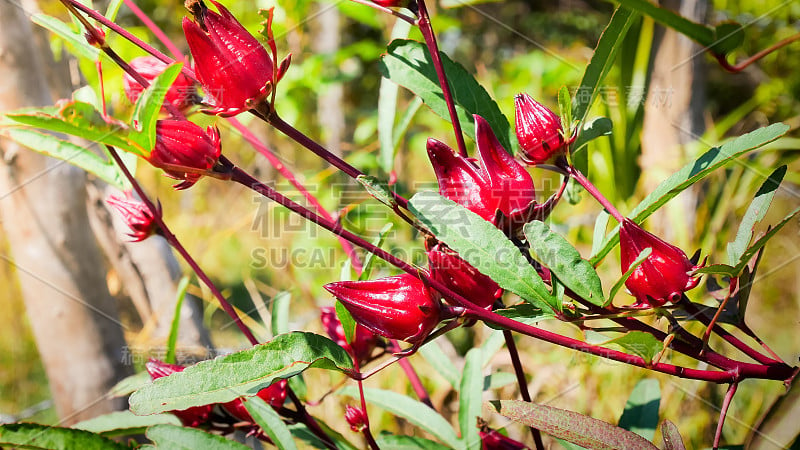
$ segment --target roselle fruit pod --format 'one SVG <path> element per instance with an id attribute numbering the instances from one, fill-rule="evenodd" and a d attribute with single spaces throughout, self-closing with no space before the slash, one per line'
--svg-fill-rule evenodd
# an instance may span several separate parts
<path id="1" fill-rule="evenodd" d="M 184 112 L 199 100 L 195 84 L 191 79 L 184 74 L 180 73 L 169 89 L 165 97 L 165 101 L 169 102 L 179 110 Z M 156 78 L 167 68 L 167 64 L 152 56 L 145 56 L 135 58 L 128 64 L 147 81 L 152 82 Z M 135 80 L 126 72 L 123 76 L 123 85 L 126 96 L 132 103 L 136 103 L 139 97 L 145 88 Z"/>
<path id="2" fill-rule="evenodd" d="M 154 166 L 163 169 L 169 176 L 183 181 L 174 187 L 178 189 L 185 189 L 190 187 L 202 177 L 202 173 L 212 169 L 221 155 L 221 143 L 219 133 L 216 127 L 208 127 L 205 131 L 199 126 L 187 120 L 158 120 L 156 127 L 156 143 L 154 148 L 146 159 Z M 195 169 L 193 171 L 182 171 L 181 168 Z"/>
<path id="3" fill-rule="evenodd" d="M 352 343 L 347 343 L 343 327 L 336 314 L 334 307 L 324 307 L 320 309 L 320 319 L 325 330 L 329 337 L 340 346 L 346 350 L 355 360 L 362 362 L 366 360 L 371 354 L 377 343 L 376 335 L 366 328 L 359 324 L 356 325 Z"/>
<path id="4" fill-rule="evenodd" d="M 195 72 L 213 108 L 208 112 L 225 116 L 231 116 L 253 108 L 265 99 L 277 81 L 273 61 L 265 47 L 241 25 L 225 7 L 211 0 L 220 13 L 215 13 L 207 8 L 201 1 L 196 3 L 194 20 L 184 18 L 182 24 L 189 48 L 195 62 Z"/>
<path id="5" fill-rule="evenodd" d="M 356 322 L 373 332 L 389 339 L 401 340 L 416 345 L 422 342 L 440 321 L 440 304 L 430 294 L 428 289 L 420 279 L 408 274 L 400 275 L 367 281 L 343 281 L 326 284 L 324 287 L 340 301 L 351 314 Z"/>
<path id="6" fill-rule="evenodd" d="M 485 219 L 496 224 L 498 216 L 508 218 L 504 222 L 521 222 L 520 218 L 527 218 L 535 203 L 535 191 L 533 180 L 524 167 L 511 156 L 500 144 L 490 126 L 482 117 L 475 115 L 477 148 L 479 159 L 466 158 L 453 152 L 449 146 L 435 139 L 429 139 L 427 143 L 428 154 L 439 184 L 439 194 L 461 205 Z"/>
<path id="7" fill-rule="evenodd" d="M 560 119 L 554 112 L 535 100 L 528 94 L 522 93 L 515 96 L 515 130 L 522 152 L 523 160 L 527 163 L 535 165 L 544 163 L 561 152 L 565 147 L 566 141 L 563 135 L 563 127 Z"/>
<path id="8" fill-rule="evenodd" d="M 191 407 L 185 410 L 174 410 L 169 412 L 176 416 L 184 426 L 194 427 L 198 427 L 208 422 L 214 407 L 213 404 L 203 406 Z M 167 363 L 152 358 L 144 365 L 152 380 L 171 375 L 174 373 L 183 371 L 186 367 Z"/>
<path id="9" fill-rule="evenodd" d="M 109 196 L 106 202 L 117 210 L 121 214 L 124 221 L 132 232 L 127 235 L 133 238 L 133 242 L 139 242 L 158 232 L 158 225 L 155 219 L 155 215 L 151 211 L 142 201 L 134 198 L 131 192 L 126 192 L 125 198 L 115 195 Z M 161 215 L 160 204 L 155 214 Z"/>
<path id="10" fill-rule="evenodd" d="M 287 380 L 280 380 L 265 388 L 260 390 L 256 395 L 274 408 L 276 409 L 282 407 L 287 395 Z M 222 404 L 222 408 L 239 420 L 254 423 L 255 422 L 240 398 L 235 399 L 235 400 Z"/>
<path id="11" fill-rule="evenodd" d="M 700 280 L 689 273 L 700 267 L 693 264 L 681 249 L 664 241 L 656 236 L 646 231 L 629 219 L 623 219 L 620 229 L 621 269 L 623 273 L 627 272 L 640 253 L 647 248 L 652 248 L 651 254 L 637 267 L 624 284 L 637 301 L 634 307 L 656 307 L 664 305 L 667 301 L 676 302 L 681 298 L 683 293 L 697 286 Z"/>
<path id="12" fill-rule="evenodd" d="M 473 266 L 459 257 L 457 253 L 443 245 L 438 244 L 427 252 L 431 277 L 482 308 L 490 309 L 495 302 L 502 294 L 502 289 L 489 277 L 481 273 Z"/>

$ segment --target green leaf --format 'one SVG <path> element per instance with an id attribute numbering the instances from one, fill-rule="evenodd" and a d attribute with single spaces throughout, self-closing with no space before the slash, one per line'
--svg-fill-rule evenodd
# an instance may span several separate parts
<path id="1" fill-rule="evenodd" d="M 359 175 L 356 179 L 372 197 L 390 208 L 395 208 L 397 204 L 388 185 L 380 180 L 376 177 L 368 175 Z"/>
<path id="2" fill-rule="evenodd" d="M 365 257 L 362 272 L 358 279 L 362 281 L 369 279 L 376 260 L 375 255 L 369 251 Z M 372 244 L 378 248 L 382 247 L 385 240 L 389 232 L 393 228 L 393 224 L 390 222 L 385 224 L 381 230 L 380 230 L 377 238 L 373 240 Z"/>
<path id="3" fill-rule="evenodd" d="M 424 44 L 415 41 L 398 39 L 389 44 L 387 52 L 383 57 L 380 64 L 380 70 L 383 76 L 406 88 L 421 98 L 437 115 L 449 121 L 450 117 L 430 55 Z M 512 151 L 516 142 L 514 131 L 496 103 L 486 91 L 464 67 L 454 62 L 446 55 L 440 52 L 443 66 L 449 81 L 459 120 L 465 134 L 470 137 L 475 137 L 473 114 L 478 114 L 487 120 L 498 139 L 506 150 Z"/>
<path id="4" fill-rule="evenodd" d="M 751 259 L 761 248 L 765 246 L 770 239 L 782 228 L 796 217 L 800 212 L 800 206 L 786 216 L 778 223 L 773 226 L 764 234 L 757 239 L 751 246 L 746 249 L 735 266 L 735 272 L 737 276 L 743 272 L 746 266 Z"/>
<path id="5" fill-rule="evenodd" d="M 86 148 L 65 140 L 60 139 L 53 135 L 26 128 L 14 128 L 0 128 L 0 135 L 17 143 L 37 152 L 66 162 L 96 176 L 107 183 L 122 190 L 131 189 L 130 184 L 113 161 L 107 160 Z"/>
<path id="6" fill-rule="evenodd" d="M 499 230 L 476 214 L 457 204 L 435 193 L 429 192 L 419 192 L 409 202 L 409 210 L 436 236 L 482 273 L 490 277 L 503 288 L 516 294 L 540 308 L 557 310 L 559 306 L 556 299 L 551 295 L 540 276 L 515 245 Z"/>
<path id="7" fill-rule="evenodd" d="M 406 420 L 410 423 L 426 431 L 443 443 L 452 448 L 461 448 L 461 442 L 447 420 L 425 404 L 393 391 L 371 388 L 365 388 L 364 393 L 368 402 Z M 347 386 L 338 391 L 339 394 L 359 399 L 359 393 L 355 386 Z"/>
<path id="8" fill-rule="evenodd" d="M 610 214 L 604 210 L 601 210 L 596 219 L 593 233 L 592 244 L 592 254 L 596 253 L 604 238 L 608 224 Z"/>
<path id="9" fill-rule="evenodd" d="M 523 230 L 530 248 L 536 259 L 553 272 L 560 282 L 582 298 L 598 306 L 605 304 L 605 298 L 603 294 L 601 281 L 594 268 L 588 261 L 583 259 L 578 251 L 565 239 L 560 235 L 550 230 L 548 225 L 540 221 L 533 221 L 525 225 Z"/>
<path id="10" fill-rule="evenodd" d="M 650 441 L 653 440 L 659 420 L 659 410 L 661 395 L 658 379 L 644 379 L 639 381 L 632 391 L 628 399 L 623 412 L 620 418 L 618 426 L 635 433 Z"/>
<path id="11" fill-rule="evenodd" d="M 224 403 L 242 396 L 252 396 L 279 379 L 289 378 L 309 368 L 344 371 L 352 370 L 352 359 L 342 348 L 326 337 L 306 332 L 293 332 L 276 336 L 272 341 L 238 352 L 202 362 L 166 377 L 160 378 L 136 391 L 129 399 L 131 409 L 135 414 L 144 415 L 216 403 Z"/>
<path id="12" fill-rule="evenodd" d="M 608 136 L 612 134 L 613 124 L 611 120 L 605 117 L 597 117 L 584 123 L 581 131 L 578 135 L 575 141 L 571 146 L 571 153 L 573 156 L 585 148 L 590 141 L 602 136 Z"/>
<path id="13" fill-rule="evenodd" d="M 462 442 L 461 448 L 477 450 L 481 450 L 481 440 L 478 434 L 479 430 L 476 424 L 477 418 L 481 416 L 483 384 L 482 365 L 482 354 L 480 348 L 473 348 L 467 352 L 459 386 L 459 412 L 458 416 Z"/>
<path id="14" fill-rule="evenodd" d="M 628 269 L 613 286 L 609 294 L 608 300 L 606 302 L 603 307 L 607 306 L 613 302 L 613 300 L 618 292 L 624 285 L 625 281 L 629 278 L 638 266 L 652 253 L 652 247 L 648 247 L 643 249 Z"/>
<path id="15" fill-rule="evenodd" d="M 730 21 L 721 23 L 716 26 L 713 31 L 714 37 L 713 45 L 710 46 L 711 51 L 717 54 L 725 55 L 739 48 L 744 42 L 745 38 L 744 29 L 740 23 Z"/>
<path id="16" fill-rule="evenodd" d="M 454 388 L 459 385 L 460 371 L 453 364 L 449 357 L 444 353 L 439 345 L 437 340 L 432 340 L 419 348 L 419 352 L 432 368 L 438 373 Z"/>
<path id="17" fill-rule="evenodd" d="M 271 301 L 272 313 L 272 317 L 271 330 L 273 335 L 277 335 L 287 333 L 289 330 L 289 308 L 291 304 L 291 293 L 284 291 L 275 295 Z"/>
<path id="18" fill-rule="evenodd" d="M 9 447 L 35 449 L 60 450 L 70 450 L 74 449 L 89 450 L 128 449 L 128 447 L 120 443 L 115 442 L 105 437 L 87 431 L 32 423 L 14 423 L 10 424 L 0 425 L 0 447 Z"/>
<path id="19" fill-rule="evenodd" d="M 555 316 L 551 310 L 545 310 L 536 307 L 529 303 L 524 303 L 493 311 L 496 313 L 503 316 L 528 325 L 531 325 L 539 322 L 545 320 L 553 319 Z M 490 327 L 496 329 L 503 329 L 494 325 L 486 324 Z"/>
<path id="20" fill-rule="evenodd" d="M 190 278 L 189 276 L 183 276 L 177 287 L 175 307 L 169 335 L 167 341 L 167 347 L 164 362 L 172 364 L 176 364 L 176 348 L 181 318 L 181 311 L 183 302 L 185 298 Z"/>
<path id="21" fill-rule="evenodd" d="M 41 13 L 35 13 L 31 15 L 30 21 L 52 32 L 64 40 L 77 56 L 85 58 L 94 61 L 98 60 L 101 54 L 100 50 L 89 44 L 86 38 L 79 32 L 73 31 L 70 26 L 58 19 Z"/>
<path id="22" fill-rule="evenodd" d="M 720 147 L 715 147 L 706 152 L 694 161 L 690 162 L 656 187 L 634 210 L 629 216 L 633 221 L 639 224 L 662 206 L 681 192 L 704 178 L 717 169 L 726 166 L 742 155 L 777 139 L 789 130 L 789 126 L 781 123 L 777 123 L 766 127 L 758 129 L 729 141 Z M 590 260 L 593 265 L 598 264 L 611 250 L 619 242 L 619 225 L 606 238 L 603 244 Z"/>
<path id="23" fill-rule="evenodd" d="M 124 0 L 112 0 L 108 2 L 108 6 L 104 15 L 108 19 L 113 22 L 115 21 L 120 8 Z"/>
<path id="24" fill-rule="evenodd" d="M 494 409 L 500 414 L 514 421 L 540 430 L 550 435 L 587 448 L 596 449 L 657 449 L 653 444 L 636 434 L 605 422 L 570 411 L 523 401 L 507 400 L 487 402 L 487 406 Z"/>
<path id="25" fill-rule="evenodd" d="M 148 427 L 160 424 L 166 424 L 180 426 L 181 424 L 180 420 L 172 414 L 161 414 L 146 416 L 138 416 L 129 411 L 118 411 L 102 415 L 74 424 L 71 428 L 83 430 L 102 435 L 106 437 L 114 437 L 126 435 L 143 434 Z"/>
<path id="26" fill-rule="evenodd" d="M 705 47 L 712 46 L 715 40 L 714 31 L 710 28 L 704 25 L 693 22 L 674 12 L 665 8 L 659 7 L 647 0 L 616 0 L 621 4 L 637 11 L 652 18 L 657 22 L 678 32 L 685 35 Z"/>
<path id="27" fill-rule="evenodd" d="M 613 64 L 618 51 L 628 30 L 637 16 L 626 8 L 618 7 L 602 34 L 590 62 L 585 71 L 581 82 L 575 96 L 575 106 L 573 110 L 573 115 L 581 127 L 591 107 L 599 92 L 600 86 Z"/>
<path id="28" fill-rule="evenodd" d="M 303 441 L 313 448 L 325 450 L 329 448 L 318 436 L 311 432 L 305 424 L 299 423 L 287 426 L 295 438 Z M 340 450 L 359 450 L 354 446 L 339 433 L 332 429 L 322 421 L 316 418 L 316 421 L 329 437 L 334 440 Z"/>
<path id="29" fill-rule="evenodd" d="M 339 320 L 342 325 L 345 337 L 347 343 L 352 343 L 354 338 L 356 327 L 356 323 L 354 319 L 348 310 L 344 306 L 338 299 L 335 303 L 335 311 L 337 316 Z"/>
<path id="30" fill-rule="evenodd" d="M 113 386 L 109 392 L 109 396 L 114 397 L 120 397 L 127 396 L 151 381 L 151 378 L 146 371 L 142 371 L 133 375 L 131 375 L 123 379 Z M 128 353 L 123 356 L 126 359 L 131 357 L 129 347 L 124 350 Z"/>
<path id="31" fill-rule="evenodd" d="M 560 113 L 560 116 L 565 133 L 567 137 L 571 136 L 572 120 L 572 101 L 567 86 L 563 86 L 559 89 L 558 96 L 558 101 Z"/>
<path id="32" fill-rule="evenodd" d="M 664 450 L 686 450 L 686 449 L 681 436 L 676 426 L 670 420 L 664 420 L 661 425 L 661 429 L 664 445 Z"/>
<path id="33" fill-rule="evenodd" d="M 247 446 L 220 436 L 208 433 L 199 429 L 168 425 L 157 425 L 149 428 L 146 434 L 147 438 L 153 441 L 155 448 L 167 450 L 193 450 L 197 449 L 212 450 L 248 450 Z"/>
<path id="34" fill-rule="evenodd" d="M 397 147 L 395 143 L 395 122 L 397 111 L 397 102 L 399 89 L 398 85 L 387 78 L 382 78 L 379 91 L 378 104 L 378 119 L 377 128 L 380 145 L 379 162 L 380 167 L 385 173 L 389 173 L 393 168 L 396 151 Z M 397 20 L 392 30 L 390 40 L 406 38 L 410 32 L 411 26 L 408 22 L 401 20 Z"/>
<path id="35" fill-rule="evenodd" d="M 748 208 L 740 224 L 734 241 L 728 244 L 727 248 L 729 264 L 734 265 L 742 258 L 753 236 L 755 226 L 764 218 L 771 204 L 777 190 L 787 171 L 787 166 L 783 165 L 776 169 L 761 186 L 755 196 Z"/>
<path id="36" fill-rule="evenodd" d="M 605 342 L 600 344 L 607 347 L 612 345 L 621 347 L 626 352 L 639 356 L 647 362 L 651 362 L 656 355 L 663 350 L 664 346 L 663 342 L 657 339 L 651 334 L 641 331 L 630 331 L 620 337 Z"/>
<path id="37" fill-rule="evenodd" d="M 156 139 L 156 126 L 160 111 L 170 87 L 181 72 L 184 63 L 173 63 L 166 68 L 161 74 L 156 77 L 146 89 L 140 95 L 135 105 L 132 120 L 133 123 L 141 133 L 132 135 L 140 145 L 147 149 L 147 155 L 155 147 Z"/>
<path id="38" fill-rule="evenodd" d="M 247 410 L 256 422 L 272 441 L 280 450 L 293 450 L 297 448 L 294 442 L 291 432 L 276 411 L 268 404 L 258 396 L 254 396 L 244 400 L 244 404 Z"/>
<path id="39" fill-rule="evenodd" d="M 36 110 L 27 109 L 22 112 L 6 113 L 7 117 L 17 122 L 39 128 L 80 137 L 92 141 L 117 147 L 143 157 L 149 155 L 150 149 L 140 145 L 137 141 L 138 132 L 123 122 L 105 116 L 92 105 L 88 103 L 77 101 L 66 101 L 62 100 L 53 107 L 40 108 Z"/>
<path id="40" fill-rule="evenodd" d="M 484 377 L 483 390 L 494 389 L 498 389 L 513 383 L 517 383 L 517 379 L 515 374 L 507 372 L 496 372 Z"/>
<path id="41" fill-rule="evenodd" d="M 379 448 L 395 450 L 441 450 L 441 444 L 431 440 L 419 437 L 411 436 L 393 435 L 383 432 L 376 439 Z"/>

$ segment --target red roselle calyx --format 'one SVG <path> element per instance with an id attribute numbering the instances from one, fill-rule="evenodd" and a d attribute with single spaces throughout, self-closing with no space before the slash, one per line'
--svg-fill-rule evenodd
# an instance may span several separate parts
<path id="1" fill-rule="evenodd" d="M 154 166 L 163 169 L 169 176 L 183 181 L 175 186 L 176 189 L 185 189 L 190 187 L 200 179 L 203 173 L 214 167 L 221 154 L 221 144 L 219 132 L 215 127 L 209 127 L 205 130 L 193 123 L 186 120 L 158 120 L 156 127 L 156 142 L 155 147 L 146 159 Z"/>
<path id="2" fill-rule="evenodd" d="M 377 343 L 376 335 L 358 323 L 356 325 L 352 343 L 347 343 L 343 327 L 336 314 L 334 307 L 324 307 L 320 309 L 320 319 L 326 332 L 331 339 L 343 348 L 356 360 L 360 362 L 366 361 L 370 356 Z"/>
<path id="3" fill-rule="evenodd" d="M 257 396 L 276 409 L 282 407 L 287 395 L 287 380 L 281 380 L 257 392 Z M 241 399 L 238 399 L 222 404 L 223 409 L 239 420 L 247 422 L 256 423 L 244 405 Z"/>
<path id="4" fill-rule="evenodd" d="M 664 305 L 667 301 L 676 302 L 681 298 L 683 293 L 697 286 L 699 279 L 688 274 L 699 267 L 693 264 L 681 249 L 666 242 L 654 235 L 644 230 L 629 219 L 624 219 L 620 228 L 621 267 L 623 274 L 627 271 L 641 252 L 648 247 L 653 249 L 651 253 L 633 272 L 624 284 L 637 301 L 632 307 L 656 307 Z"/>
<path id="5" fill-rule="evenodd" d="M 160 231 L 153 212 L 141 201 L 134 198 L 131 192 L 126 192 L 125 197 L 112 195 L 105 201 L 115 208 L 121 214 L 124 221 L 132 231 L 127 235 L 133 238 L 133 242 L 139 242 Z M 161 208 L 159 203 L 156 213 L 159 217 L 161 214 Z"/>
<path id="6" fill-rule="evenodd" d="M 180 73 L 169 89 L 164 100 L 169 102 L 178 109 L 184 112 L 199 100 L 195 84 L 185 74 Z M 167 64 L 152 56 L 145 56 L 135 58 L 128 64 L 147 81 L 151 82 L 167 68 Z M 132 103 L 136 102 L 145 88 L 135 80 L 126 72 L 123 77 L 123 85 L 126 96 Z"/>
<path id="7" fill-rule="evenodd" d="M 192 55 L 195 61 L 195 72 L 213 108 L 207 112 L 224 116 L 232 116 L 253 108 L 265 100 L 277 81 L 277 77 L 272 59 L 263 45 L 243 27 L 225 7 L 212 0 L 210 1 L 218 8 L 219 14 L 209 10 L 201 0 L 192 3 L 194 21 L 185 17 L 182 23 L 184 32 Z"/>
<path id="8" fill-rule="evenodd" d="M 323 287 L 343 303 L 356 322 L 373 332 L 389 339 L 403 340 L 415 345 L 421 343 L 441 320 L 441 306 L 438 300 L 433 298 L 429 290 L 421 280 L 409 274 L 400 275 L 367 281 L 344 281 L 329 283 Z"/>
<path id="9" fill-rule="evenodd" d="M 522 160 L 533 165 L 544 163 L 564 150 L 567 143 L 560 118 L 552 111 L 532 98 L 529 94 L 522 93 L 515 96 L 515 110 L 516 114 L 515 127 L 517 136 L 522 152 Z"/>
<path id="10" fill-rule="evenodd" d="M 355 432 L 359 432 L 363 431 L 366 427 L 366 418 L 364 412 L 359 408 L 354 407 L 350 405 L 346 405 L 345 410 L 345 419 L 350 426 L 351 430 Z"/>
<path id="11" fill-rule="evenodd" d="M 535 201 L 535 190 L 533 180 L 523 165 L 516 161 L 500 144 L 490 126 L 482 117 L 475 115 L 476 137 L 479 160 L 463 157 L 454 153 L 446 144 L 434 139 L 429 139 L 427 143 L 428 154 L 439 182 L 439 191 L 441 195 L 461 205 L 509 233 L 516 234 L 526 222 L 535 219 L 543 219 L 541 210 Z"/>
<path id="12" fill-rule="evenodd" d="M 481 273 L 473 266 L 458 256 L 458 254 L 442 244 L 437 244 L 427 252 L 431 277 L 442 283 L 455 292 L 483 308 L 490 309 L 495 302 L 502 294 L 501 287 L 489 277 Z"/>
<path id="13" fill-rule="evenodd" d="M 203 406 L 191 407 L 185 410 L 181 410 L 169 411 L 173 414 L 180 420 L 183 425 L 191 427 L 198 427 L 208 422 L 213 409 L 214 405 L 205 405 Z M 185 367 L 178 365 L 166 363 L 152 358 L 148 360 L 145 366 L 152 380 L 155 380 L 162 377 L 168 376 L 174 373 L 183 371 Z"/>

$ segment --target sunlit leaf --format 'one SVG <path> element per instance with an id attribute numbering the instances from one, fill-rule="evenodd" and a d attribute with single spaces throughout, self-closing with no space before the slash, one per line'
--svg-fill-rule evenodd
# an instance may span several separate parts
<path id="1" fill-rule="evenodd" d="M 55 450 L 68 450 L 77 449 L 86 450 L 127 449 L 127 446 L 97 434 L 82 430 L 30 423 L 13 423 L 11 424 L 0 425 L 0 447 L 6 447 Z"/>
<path id="2" fill-rule="evenodd" d="M 148 429 L 146 434 L 148 439 L 152 440 L 155 449 L 174 450 L 193 450 L 197 449 L 212 450 L 247 450 L 249 447 L 224 437 L 193 428 L 169 425 L 156 425 Z"/>
<path id="3" fill-rule="evenodd" d="M 144 415 L 216 403 L 224 403 L 242 396 L 252 396 L 279 379 L 289 378 L 310 368 L 343 371 L 352 370 L 352 360 L 345 350 L 326 337 L 306 332 L 293 332 L 276 336 L 272 341 L 241 351 L 196 364 L 169 376 L 160 378 L 136 391 L 129 399 L 131 409 L 135 414 Z"/>
<path id="4" fill-rule="evenodd" d="M 659 420 L 659 410 L 661 395 L 658 379 L 644 379 L 639 381 L 631 392 L 617 426 L 633 432 L 648 440 L 652 441 L 654 437 Z"/>

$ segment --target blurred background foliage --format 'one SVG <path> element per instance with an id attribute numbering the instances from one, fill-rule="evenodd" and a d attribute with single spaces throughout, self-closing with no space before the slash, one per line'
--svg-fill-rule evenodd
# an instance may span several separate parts
<path id="1" fill-rule="evenodd" d="M 165 218 L 185 245 L 235 304 L 255 321 L 261 320 L 253 305 L 288 290 L 292 296 L 289 328 L 320 330 L 317 307 L 332 304 L 321 285 L 339 279 L 345 253 L 330 234 L 239 187 L 207 178 L 188 191 L 173 192 L 172 181 L 147 165 L 140 165 L 137 176 L 164 204 Z M 316 101 L 337 84 L 345 91 L 339 110 L 345 125 L 338 151 L 366 173 L 388 178 L 378 165 L 377 100 L 381 79 L 377 68 L 394 20 L 367 7 L 346 1 L 262 0 L 247 2 L 224 2 L 254 35 L 260 27 L 257 9 L 275 7 L 275 33 L 280 55 L 292 52 L 292 68 L 278 87 L 277 109 L 287 121 L 316 139 L 325 140 Z M 523 90 L 557 111 L 557 90 L 564 85 L 574 90 L 615 5 L 601 1 L 562 0 L 554 2 L 530 0 L 468 5 L 460 8 L 434 7 L 434 24 L 443 50 L 477 77 L 513 122 L 513 95 Z M 659 378 L 662 390 L 661 417 L 675 421 L 691 449 L 711 441 L 724 387 L 667 377 L 577 354 L 529 339 L 519 340 L 535 401 L 563 407 L 615 423 L 634 384 L 643 377 Z M 641 189 L 639 156 L 644 103 L 632 88 L 646 87 L 654 23 L 645 17 L 634 24 L 606 84 L 607 89 L 590 114 L 612 118 L 615 133 L 589 144 L 591 176 L 600 189 L 626 213 L 648 194 Z M 707 94 L 705 135 L 690 147 L 694 156 L 725 139 L 773 122 L 800 126 L 800 73 L 799 43 L 766 57 L 740 75 L 728 74 L 704 53 Z M 715 262 L 724 262 L 724 245 L 734 237 L 738 220 L 770 168 L 789 163 L 789 170 L 765 224 L 774 223 L 798 203 L 798 137 L 788 137 L 713 175 L 702 185 L 695 223 L 679 221 L 665 225 L 679 230 L 687 250 L 699 248 Z M 338 212 L 346 227 L 372 239 L 388 220 L 396 223 L 384 246 L 416 264 L 425 265 L 421 239 L 365 193 L 304 149 L 244 114 L 240 118 L 266 143 L 331 212 Z M 799 224 L 792 223 L 768 245 L 750 302 L 749 325 L 789 363 L 797 361 L 800 338 L 795 332 L 800 314 Z M 10 319 L 19 316 L 6 311 L 0 321 L 0 414 L 18 416 L 48 398 L 46 379 L 25 324 Z M 777 0 L 712 0 L 709 24 L 734 20 L 747 25 L 745 42 L 729 59 L 742 59 L 800 30 L 800 3 Z M 421 187 L 434 187 L 435 178 L 424 149 L 429 136 L 454 144 L 449 125 L 424 107 L 418 111 L 401 142 L 393 170 L 399 192 L 409 195 Z M 750 380 L 741 386 L 725 428 L 725 442 L 742 442 L 752 425 L 782 390 L 780 383 Z M 301 203 L 301 196 L 224 121 L 216 121 L 222 132 L 225 155 Z M 553 214 L 553 225 L 588 255 L 593 226 L 600 207 L 585 198 L 575 206 L 562 203 Z M 208 294 L 195 285 L 190 290 L 205 300 L 206 321 L 216 345 L 224 350 L 245 347 L 245 342 Z M 180 2 L 145 1 L 136 2 L 186 52 L 179 23 L 186 12 Z M 340 14 L 340 48 L 329 55 L 313 51 L 318 29 L 316 16 L 332 7 Z M 451 387 L 419 356 L 412 357 L 435 401 L 445 413 L 458 407 Z M 120 69 L 104 64 L 105 87 L 111 113 L 126 118 L 132 108 L 122 93 Z M 443 347 L 455 357 L 483 341 L 490 331 L 478 326 L 451 333 Z M 165 51 L 124 5 L 116 22 Z M 395 366 L 366 384 L 401 391 L 408 390 Z M 342 432 L 341 409 L 330 401 L 312 410 Z M 108 41 L 126 60 L 144 53 L 111 32 Z M 548 172 L 532 169 L 543 200 L 559 181 Z M 619 277 L 617 256 L 612 254 L 600 268 L 606 288 Z M 11 268 L 3 264 L 1 296 L 19 297 Z M 373 418 L 375 426 L 413 432 L 409 425 L 386 416 Z M 39 2 L 45 13 L 69 20 L 57 0 Z M 330 381 L 308 382 L 310 399 L 322 397 Z M 505 352 L 497 352 L 490 370 L 511 371 Z M 80 70 L 90 85 L 97 86 L 94 65 L 83 60 Z M 557 322 L 543 326 L 579 337 L 578 330 Z M 28 417 L 37 421 L 56 422 L 52 409 Z M 401 88 L 399 110 L 406 110 L 413 98 Z M 499 388 L 498 397 L 515 398 L 514 384 Z M 192 119 L 204 125 L 214 121 L 197 113 Z M 147 342 L 147 336 L 131 335 L 129 341 Z M 375 276 L 395 273 L 382 265 Z M 53 50 L 60 55 L 61 43 L 53 40 Z M 702 300 L 698 290 L 690 293 L 694 300 Z M 116 275 L 109 273 L 112 289 Z M 328 377 L 310 372 L 307 377 Z"/>

